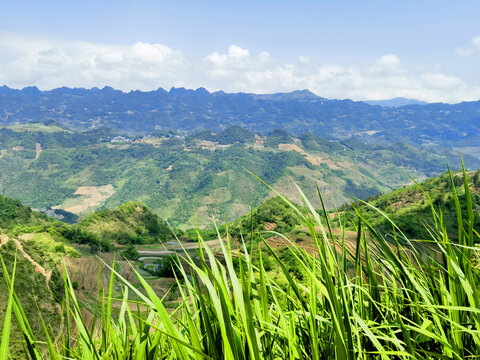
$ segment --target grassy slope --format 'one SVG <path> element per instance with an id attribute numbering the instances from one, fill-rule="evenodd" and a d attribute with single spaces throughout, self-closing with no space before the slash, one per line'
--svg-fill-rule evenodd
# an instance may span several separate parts
<path id="1" fill-rule="evenodd" d="M 60 273 L 62 260 L 67 256 L 70 267 L 82 274 L 82 278 L 72 275 L 80 287 L 82 306 L 91 309 L 96 305 L 91 300 L 96 296 L 98 267 L 98 259 L 94 258 L 82 248 L 82 259 L 77 259 L 80 253 L 71 246 L 69 240 L 77 242 L 96 240 L 100 238 L 101 243 L 122 242 L 126 241 L 143 242 L 160 241 L 170 237 L 168 227 L 144 204 L 132 202 L 127 203 L 114 210 L 105 210 L 90 215 L 78 225 L 68 225 L 34 211 L 17 201 L 0 195 L 0 255 L 7 267 L 7 271 L 11 274 L 16 257 L 17 264 L 15 284 L 15 290 L 20 299 L 26 315 L 31 322 L 32 330 L 38 339 L 45 339 L 39 312 L 50 327 L 50 336 L 56 336 L 61 328 L 61 301 L 63 297 L 63 280 Z M 14 321 L 12 331 L 10 348 L 12 356 L 22 357 L 22 335 Z M 8 302 L 8 291 L 3 272 L 0 266 L 0 303 L 2 307 L 0 314 L 0 324 L 2 324 L 5 316 L 3 305 Z M 125 274 L 131 273 L 129 266 L 119 261 L 119 265 L 125 267 Z M 86 272 L 78 267 L 89 267 L 90 272 Z M 111 256 L 100 254 L 111 262 Z M 167 291 L 160 286 L 160 291 Z M 106 281 L 102 276 L 102 282 Z"/>
<path id="2" fill-rule="evenodd" d="M 33 331 L 39 339 L 44 339 L 44 335 L 41 323 L 39 312 L 40 311 L 45 322 L 51 326 L 54 333 L 58 332 L 61 320 L 57 303 L 52 296 L 50 291 L 47 287 L 45 277 L 35 270 L 31 263 L 19 253 L 14 243 L 11 239 L 8 243 L 0 247 L 0 254 L 7 265 L 7 269 L 11 273 L 16 255 L 17 263 L 15 289 L 20 299 L 25 312 L 30 320 Z M 11 350 L 21 359 L 20 353 L 23 347 L 21 343 L 24 339 L 18 328 L 14 322 L 13 332 L 11 342 Z M 2 304 L 2 310 L 0 313 L 0 323 L 3 323 L 5 314 L 3 306 L 8 302 L 8 289 L 3 275 L 3 271 L 0 271 L 0 304 Z M 52 278 L 49 283 L 50 289 L 54 290 L 61 294 L 63 281 L 60 276 L 58 271 L 54 271 Z M 28 250 L 30 254 L 39 253 L 43 253 L 43 248 L 32 246 Z M 50 269 L 55 269 L 53 263 L 48 263 L 44 261 L 42 265 Z"/>
<path id="3" fill-rule="evenodd" d="M 39 309 L 46 323 L 51 324 L 53 332 L 58 332 L 60 325 L 60 308 L 54 297 L 61 298 L 63 289 L 63 281 L 57 268 L 60 261 L 65 255 L 76 256 L 77 252 L 70 246 L 66 240 L 57 234 L 55 238 L 47 232 L 41 232 L 34 234 L 21 234 L 24 230 L 33 228 L 42 229 L 56 226 L 59 222 L 22 205 L 19 201 L 0 195 L 0 255 L 7 265 L 7 270 L 11 272 L 16 257 L 17 265 L 17 274 L 15 282 L 15 290 L 22 299 L 25 312 L 31 321 L 32 329 L 39 338 L 43 338 L 43 332 L 39 313 Z M 22 348 L 21 343 L 23 338 L 17 327 L 14 327 L 12 336 L 11 349 L 13 353 L 19 355 Z M 3 274 L 3 270 L 0 270 L 0 304 L 6 304 L 8 300 L 8 289 Z M 4 320 L 5 312 L 0 311 L 0 323 Z M 41 271 L 49 273 L 47 282 L 46 274 Z"/>
<path id="4" fill-rule="evenodd" d="M 387 194 L 367 199 L 369 203 L 389 216 L 402 230 L 406 235 L 417 238 L 428 238 L 429 234 L 425 225 L 433 226 L 431 209 L 427 197 L 417 185 L 413 184 L 393 191 Z M 445 173 L 438 177 L 430 178 L 420 183 L 420 187 L 430 196 L 437 209 L 441 208 L 447 230 L 452 238 L 458 238 L 457 217 L 455 211 L 455 201 L 451 189 L 451 182 L 449 174 Z M 474 227 L 480 229 L 480 170 L 469 172 L 469 184 L 474 204 Z M 375 210 L 364 204 L 356 204 L 356 206 L 374 226 L 384 231 L 391 230 L 391 224 Z M 461 173 L 456 173 L 453 178 L 460 199 L 464 204 L 465 198 Z M 357 218 L 353 208 L 350 206 L 345 208 L 347 218 L 355 223 Z M 466 210 L 462 209 L 465 217 Z"/>

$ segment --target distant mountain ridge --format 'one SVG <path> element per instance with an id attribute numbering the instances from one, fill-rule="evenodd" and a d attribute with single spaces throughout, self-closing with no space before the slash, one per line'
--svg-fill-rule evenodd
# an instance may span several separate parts
<path id="1" fill-rule="evenodd" d="M 401 97 L 397 97 L 397 98 L 388 99 L 384 100 L 377 100 L 363 101 L 366 103 L 370 105 L 377 105 L 385 107 L 398 107 L 412 105 L 427 105 L 428 103 L 426 102 L 414 99 L 405 98 Z"/>
<path id="2" fill-rule="evenodd" d="M 32 86 L 18 91 L 2 85 L 0 89 L 0 126 L 33 122 L 43 123 L 53 121 L 72 130 L 80 131 L 108 127 L 120 132 L 133 134 L 148 133 L 159 130 L 173 130 L 189 134 L 209 129 L 216 132 L 233 125 L 237 125 L 253 131 L 265 134 L 279 127 L 297 135 L 308 131 L 329 139 L 344 139 L 355 135 L 367 141 L 405 141 L 416 144 L 439 144 L 459 147 L 476 146 L 480 135 L 480 101 L 466 102 L 451 105 L 443 103 L 394 107 L 371 105 L 365 102 L 348 100 L 331 100 L 320 97 L 307 90 L 265 95 L 241 93 L 210 92 L 203 88 L 192 90 L 181 88 L 173 88 L 168 91 L 161 88 L 147 92 L 137 91 L 123 92 L 110 87 L 86 89 L 78 88 L 72 89 L 64 87 L 47 91 L 42 91 Z"/>

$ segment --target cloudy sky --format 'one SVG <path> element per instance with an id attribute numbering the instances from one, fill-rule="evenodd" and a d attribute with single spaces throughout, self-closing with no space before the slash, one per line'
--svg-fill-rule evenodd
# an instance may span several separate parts
<path id="1" fill-rule="evenodd" d="M 77 87 L 110 86 L 126 91 L 134 89 L 146 90 L 175 87 L 197 88 L 202 86 L 211 91 L 218 90 L 266 93 L 308 89 L 323 97 L 368 100 L 405 97 L 428 101 L 456 102 L 480 99 L 480 0 L 458 2 L 438 0 L 407 1 L 349 0 L 310 1 L 302 0 L 222 0 L 179 0 L 173 1 L 151 0 L 24 1 L 0 1 L 0 84 L 16 88 L 33 85 L 45 90 L 62 86 Z"/>

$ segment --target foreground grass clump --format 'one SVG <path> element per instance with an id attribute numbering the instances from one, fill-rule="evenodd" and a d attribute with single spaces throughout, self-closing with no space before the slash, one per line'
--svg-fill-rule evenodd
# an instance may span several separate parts
<path id="1" fill-rule="evenodd" d="M 480 357 L 480 270 L 471 263 L 477 258 L 475 244 L 480 238 L 474 223 L 473 205 L 467 177 L 464 172 L 464 204 L 460 203 L 451 177 L 453 195 L 456 202 L 458 228 L 458 242 L 452 242 L 446 230 L 442 211 L 430 201 L 433 225 L 428 228 L 430 236 L 428 244 L 412 243 L 392 221 L 390 235 L 379 234 L 358 210 L 356 252 L 351 254 L 345 245 L 345 236 L 334 237 L 328 217 L 322 219 L 303 195 L 305 209 L 298 209 L 285 199 L 307 226 L 316 244 L 317 253 L 307 254 L 292 242 L 290 254 L 302 268 L 302 279 L 291 274 L 277 253 L 264 241 L 267 252 L 276 259 L 288 285 L 281 285 L 267 275 L 263 260 L 266 256 L 260 245 L 248 251 L 246 245 L 234 250 L 230 242 L 222 243 L 220 259 L 207 247 L 200 247 L 198 260 L 193 260 L 187 251 L 177 263 L 177 281 L 182 300 L 173 312 L 168 312 L 160 299 L 145 280 L 137 273 L 143 289 L 137 289 L 112 267 L 109 287 L 99 294 L 97 310 L 88 326 L 66 271 L 64 280 L 65 288 L 63 308 L 66 315 L 62 341 L 55 341 L 55 335 L 45 326 L 46 342 L 40 342 L 35 339 L 20 305 L 27 300 L 18 298 L 12 290 L 15 279 L 15 266 L 11 275 L 4 270 L 10 290 L 0 348 L 1 359 L 8 358 L 9 329 L 14 315 L 25 336 L 25 351 L 31 358 L 72 359 L 342 359 L 466 359 Z M 123 300 L 112 297 L 115 280 L 124 285 Z M 129 302 L 132 292 L 140 300 L 135 303 Z M 251 233 L 251 238 L 263 235 Z"/>

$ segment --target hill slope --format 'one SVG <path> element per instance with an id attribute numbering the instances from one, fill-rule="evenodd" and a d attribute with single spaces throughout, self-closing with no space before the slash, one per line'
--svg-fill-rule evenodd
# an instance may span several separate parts
<path id="1" fill-rule="evenodd" d="M 89 232 L 96 234 L 103 239 L 108 239 L 111 243 L 126 244 L 142 244 L 152 242 L 161 242 L 173 238 L 173 234 L 168 226 L 144 204 L 137 202 L 128 202 L 112 210 L 105 209 L 89 215 L 79 223 L 79 227 Z"/>
<path id="2" fill-rule="evenodd" d="M 50 218 L 23 205 L 19 201 L 0 195 L 0 256 L 6 266 L 7 271 L 11 274 L 15 262 L 16 266 L 15 290 L 22 301 L 22 306 L 31 323 L 32 330 L 39 339 L 44 339 L 44 331 L 40 317 L 40 313 L 45 322 L 51 326 L 52 333 L 56 336 L 61 327 L 61 308 L 60 303 L 63 296 L 63 280 L 57 267 L 60 261 L 65 255 L 78 256 L 77 251 L 70 246 L 68 241 L 55 230 L 57 225 L 61 225 L 57 220 Z M 2 324 L 5 315 L 3 305 L 7 303 L 9 293 L 3 270 L 0 266 L 0 303 L 2 307 L 0 314 L 0 324 Z M 20 343 L 24 338 L 18 327 L 14 323 L 10 349 L 14 357 L 23 353 L 23 349 Z M 30 233 L 33 228 L 38 231 Z M 50 229 L 52 234 L 45 230 Z"/>
<path id="3" fill-rule="evenodd" d="M 64 284 L 61 273 L 63 259 L 69 267 L 75 288 L 80 284 L 78 295 L 85 309 L 84 314 L 92 314 L 95 304 L 90 303 L 98 289 L 98 258 L 94 258 L 83 245 L 89 245 L 93 252 L 100 250 L 114 250 L 113 245 L 131 243 L 143 243 L 163 241 L 172 237 L 170 230 L 165 223 L 144 204 L 133 202 L 127 203 L 113 210 L 105 210 L 89 215 L 78 224 L 67 224 L 35 211 L 15 200 L 0 195 L 0 257 L 6 265 L 7 272 L 11 275 L 16 262 L 15 290 L 36 337 L 45 342 L 45 336 L 41 317 L 49 329 L 51 336 L 56 337 L 63 327 L 63 320 L 61 316 Z M 23 348 L 20 343 L 24 338 L 18 326 L 13 322 L 10 351 L 14 359 L 23 357 Z M 0 328 L 5 316 L 4 306 L 8 301 L 9 291 L 6 283 L 5 274 L 0 263 Z M 121 257 L 117 264 L 122 267 L 122 272 L 132 273 L 130 265 L 122 262 Z M 104 260 L 113 261 L 113 254 L 99 254 Z M 108 280 L 103 274 L 101 281 L 104 287 Z M 90 271 L 83 269 L 86 265 Z M 82 276 L 81 280 L 77 272 Z"/>
<path id="4" fill-rule="evenodd" d="M 428 199 L 417 185 L 411 185 L 393 191 L 387 194 L 367 199 L 370 204 L 376 207 L 389 216 L 406 235 L 415 238 L 424 239 L 430 237 L 425 225 L 432 226 L 432 214 Z M 450 237 L 456 239 L 458 230 L 455 202 L 452 191 L 451 181 L 447 172 L 438 177 L 430 178 L 420 183 L 420 187 L 430 196 L 437 211 L 441 208 L 447 231 Z M 480 170 L 469 172 L 469 186 L 472 197 L 472 201 L 474 208 L 474 229 L 480 230 Z M 376 211 L 366 205 L 356 204 L 358 208 L 375 228 L 385 231 L 391 231 L 392 227 L 390 223 Z M 460 203 L 465 205 L 465 192 L 461 173 L 455 173 L 453 178 L 456 189 L 460 199 Z M 357 216 L 351 206 L 344 209 L 349 220 L 356 223 Z M 463 217 L 467 218 L 466 212 Z"/>
<path id="5" fill-rule="evenodd" d="M 102 208 L 114 208 L 128 201 L 140 201 L 151 207 L 153 211 L 176 226 L 191 227 L 197 222 L 201 225 L 210 224 L 212 218 L 232 220 L 248 212 L 251 206 L 255 206 L 273 194 L 245 170 L 249 171 L 294 200 L 300 201 L 293 182 L 297 183 L 312 199 L 316 198 L 316 182 L 325 194 L 329 207 L 335 202 L 338 206 L 346 200 L 344 192 L 362 198 L 385 192 L 409 182 L 409 174 L 419 179 L 442 173 L 445 161 L 457 164 L 458 156 L 454 151 L 430 147 L 415 147 L 403 143 L 381 144 L 366 144 L 354 138 L 339 142 L 326 140 L 311 133 L 305 133 L 297 137 L 282 130 L 275 130 L 265 137 L 234 126 L 218 133 L 207 131 L 185 137 L 170 132 L 142 137 L 119 136 L 106 129 L 82 133 L 54 131 L 23 131 L 21 125 L 14 129 L 0 129 L 0 188 L 5 195 L 16 198 L 37 209 L 58 208 L 83 216 Z M 467 166 L 480 168 L 480 160 L 470 157 Z"/>
<path id="6" fill-rule="evenodd" d="M 32 211 L 32 209 L 28 207 L 23 205 L 20 201 L 13 199 L 7 197 L 0 194 L 0 229 L 6 229 L 15 226 L 30 225 L 28 226 L 37 225 L 42 225 L 53 222 L 53 219 L 46 216 L 37 212 Z"/>

